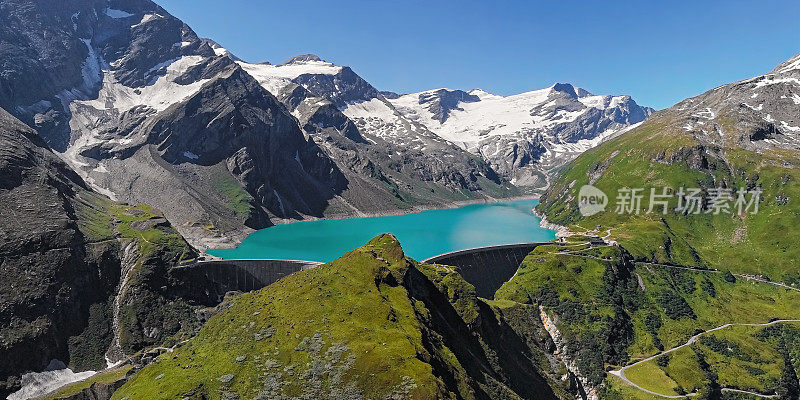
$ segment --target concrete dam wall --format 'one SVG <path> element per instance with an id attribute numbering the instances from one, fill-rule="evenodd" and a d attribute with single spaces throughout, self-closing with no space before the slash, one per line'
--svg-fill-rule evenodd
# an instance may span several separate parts
<path id="1" fill-rule="evenodd" d="M 502 285 L 513 277 L 526 256 L 539 245 L 553 244 L 549 242 L 543 243 L 528 243 L 493 246 L 469 249 L 448 253 L 430 258 L 422 261 L 428 263 L 446 265 L 458 267 L 463 278 L 475 287 L 478 296 L 485 298 L 492 299 L 495 293 Z"/>
<path id="2" fill-rule="evenodd" d="M 234 291 L 247 292 L 261 289 L 291 274 L 323 264 L 318 262 L 293 260 L 260 260 L 239 260 L 203 261 L 176 267 L 170 271 L 171 278 L 184 297 L 209 306 L 218 304 L 227 292 Z M 456 266 L 465 280 L 475 286 L 478 296 L 491 299 L 496 291 L 506 282 L 511 279 L 526 256 L 538 246 L 552 243 L 541 243 L 537 242 L 484 247 L 462 250 L 431 257 L 422 262 Z"/>
<path id="3" fill-rule="evenodd" d="M 227 292 L 234 291 L 247 292 L 260 289 L 278 281 L 282 278 L 297 272 L 315 267 L 322 264 L 317 262 L 292 260 L 225 260 L 221 261 L 204 261 L 176 267 L 170 271 L 171 276 L 182 288 L 185 296 L 206 305 L 218 304 Z"/>

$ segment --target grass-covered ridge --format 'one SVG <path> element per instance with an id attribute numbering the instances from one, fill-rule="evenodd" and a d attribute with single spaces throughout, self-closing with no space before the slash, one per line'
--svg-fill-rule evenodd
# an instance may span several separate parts
<path id="1" fill-rule="evenodd" d="M 422 399 L 439 398 L 485 399 L 502 397 L 553 398 L 566 396 L 561 388 L 537 372 L 542 361 L 498 314 L 498 310 L 475 296 L 474 289 L 451 268 L 420 264 L 406 257 L 396 239 L 390 235 L 382 235 L 331 263 L 292 275 L 261 290 L 235 297 L 229 308 L 210 319 L 195 338 L 142 370 L 114 395 L 114 399 L 235 398 L 311 398 L 315 399 L 384 398 Z M 494 342 L 499 335 L 505 335 L 503 342 Z"/>

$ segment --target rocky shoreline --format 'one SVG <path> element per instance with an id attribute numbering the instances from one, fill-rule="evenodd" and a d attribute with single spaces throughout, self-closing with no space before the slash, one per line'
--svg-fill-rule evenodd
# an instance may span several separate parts
<path id="1" fill-rule="evenodd" d="M 541 219 L 540 224 L 539 224 L 541 228 L 552 230 L 556 232 L 556 238 L 568 237 L 572 235 L 568 227 L 556 224 L 548 221 L 546 215 L 542 213 L 535 209 L 533 209 L 533 214 Z"/>

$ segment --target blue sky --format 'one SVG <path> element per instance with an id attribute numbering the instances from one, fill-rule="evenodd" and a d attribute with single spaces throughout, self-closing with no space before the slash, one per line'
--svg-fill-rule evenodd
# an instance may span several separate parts
<path id="1" fill-rule="evenodd" d="M 504 96 L 549 86 L 555 82 L 569 82 L 598 94 L 631 94 L 638 103 L 661 109 L 719 85 L 761 74 L 800 52 L 800 1 L 614 1 L 563 1 L 485 0 L 441 1 L 342 0 L 332 1 L 292 0 L 257 1 L 233 0 L 156 0 L 160 5 L 189 24 L 201 36 L 214 39 L 244 60 L 281 62 L 296 54 L 313 53 L 336 64 L 347 65 L 382 91 L 412 92 L 441 87 L 464 89 L 479 88 Z"/>

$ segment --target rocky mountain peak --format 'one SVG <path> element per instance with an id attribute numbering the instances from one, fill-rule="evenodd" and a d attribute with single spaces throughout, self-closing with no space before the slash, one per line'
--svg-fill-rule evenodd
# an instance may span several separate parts
<path id="1" fill-rule="evenodd" d="M 301 54 L 303 55 L 298 55 L 291 58 L 280 65 L 283 66 L 295 64 L 299 64 L 311 62 L 325 62 L 321 58 L 316 55 L 312 54 Z"/>
<path id="2" fill-rule="evenodd" d="M 800 99 L 797 88 L 800 83 L 800 54 L 780 64 L 771 73 L 718 87 L 700 95 L 682 101 L 666 111 L 679 117 L 681 129 L 703 142 L 721 146 L 727 146 L 733 143 L 742 148 L 758 152 L 768 152 L 775 148 L 800 150 L 800 120 L 797 109 Z M 736 125 L 727 124 L 728 120 L 737 120 Z"/>
<path id="3" fill-rule="evenodd" d="M 234 61 L 244 61 L 217 42 L 211 39 L 205 38 L 200 39 L 214 50 L 215 54 L 220 55 L 226 56 L 230 58 Z M 263 63 L 270 64 L 268 61 Z"/>
<path id="4" fill-rule="evenodd" d="M 446 121 L 451 111 L 455 110 L 464 111 L 459 106 L 460 103 L 466 103 L 479 102 L 480 98 L 476 95 L 470 94 L 461 90 L 438 89 L 432 91 L 424 92 L 419 95 L 419 104 L 426 106 L 433 115 L 433 119 L 443 123 Z"/>
<path id="5" fill-rule="evenodd" d="M 553 91 L 563 93 L 568 95 L 576 99 L 579 98 L 589 96 L 591 95 L 591 93 L 583 89 L 568 83 L 555 83 L 551 88 Z"/>

